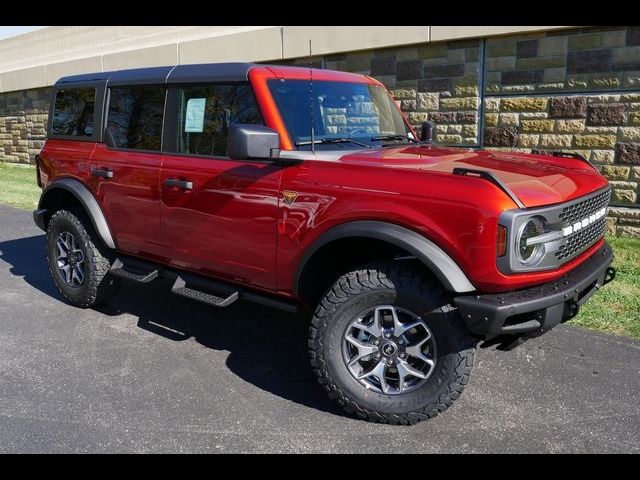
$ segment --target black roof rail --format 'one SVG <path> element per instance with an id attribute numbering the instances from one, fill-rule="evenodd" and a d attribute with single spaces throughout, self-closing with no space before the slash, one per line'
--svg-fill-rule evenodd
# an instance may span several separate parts
<path id="1" fill-rule="evenodd" d="M 505 192 L 519 208 L 526 208 L 524 204 L 520 201 L 509 187 L 496 176 L 490 172 L 485 170 L 457 167 L 453 169 L 453 174 L 461 176 L 474 175 L 489 181 Z"/>

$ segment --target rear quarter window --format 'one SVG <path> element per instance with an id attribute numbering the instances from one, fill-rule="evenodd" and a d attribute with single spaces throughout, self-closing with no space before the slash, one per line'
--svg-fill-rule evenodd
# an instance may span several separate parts
<path id="1" fill-rule="evenodd" d="M 51 135 L 61 136 L 82 137 L 92 137 L 95 132 L 94 116 L 96 88 L 65 88 L 57 91 L 54 104 Z"/>

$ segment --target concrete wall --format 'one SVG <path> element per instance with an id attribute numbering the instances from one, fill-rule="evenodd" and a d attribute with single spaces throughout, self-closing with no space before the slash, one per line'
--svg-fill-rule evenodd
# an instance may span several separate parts
<path id="1" fill-rule="evenodd" d="M 412 26 L 134 26 L 55 26 L 0 41 L 0 92 L 5 92 L 50 86 L 60 77 L 66 75 L 135 67 L 230 61 L 275 61 L 308 55 L 310 38 L 314 53 L 321 55 L 401 45 L 425 43 L 447 39 L 497 35 L 508 33 L 567 28 L 555 26 L 472 27 Z"/>

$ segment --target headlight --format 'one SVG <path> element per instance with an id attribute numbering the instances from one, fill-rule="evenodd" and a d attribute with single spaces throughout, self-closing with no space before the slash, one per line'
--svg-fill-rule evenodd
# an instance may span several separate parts
<path id="1" fill-rule="evenodd" d="M 523 264 L 530 265 L 535 263 L 541 258 L 544 253 L 544 244 L 527 245 L 527 239 L 541 235 L 545 233 L 544 224 L 544 219 L 541 217 L 533 217 L 522 225 L 516 239 L 518 260 Z"/>

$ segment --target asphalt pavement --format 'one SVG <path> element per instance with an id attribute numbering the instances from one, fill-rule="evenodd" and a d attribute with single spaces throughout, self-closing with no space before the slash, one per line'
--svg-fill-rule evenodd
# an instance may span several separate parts
<path id="1" fill-rule="evenodd" d="M 31 213 L 0 205 L 0 452 L 355 452 L 359 453 L 402 452 L 640 452 L 640 341 L 596 333 L 565 324 L 511 352 L 480 348 L 470 383 L 461 398 L 443 415 L 412 427 L 369 424 L 345 415 L 320 390 L 307 363 L 305 322 L 294 316 L 252 304 L 237 304 L 221 311 L 171 295 L 167 282 L 159 281 L 147 286 L 125 284 L 114 298 L 98 309 L 81 310 L 65 304 L 51 281 L 44 259 L 44 234 L 33 224 Z"/>

